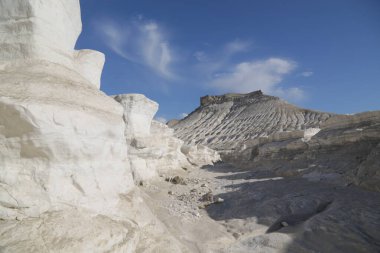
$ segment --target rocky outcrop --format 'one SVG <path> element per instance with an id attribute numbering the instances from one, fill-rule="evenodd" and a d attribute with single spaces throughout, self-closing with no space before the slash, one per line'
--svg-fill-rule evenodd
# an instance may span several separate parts
<path id="1" fill-rule="evenodd" d="M 245 141 L 250 140 L 280 132 L 286 132 L 298 130 L 303 130 L 311 128 L 318 128 L 320 124 L 332 116 L 331 114 L 298 108 L 276 97 L 264 95 L 261 91 L 258 91 L 247 94 L 228 94 L 220 96 L 206 96 L 201 98 L 201 106 L 199 107 L 187 117 L 172 126 L 175 131 L 175 135 L 187 143 L 193 141 L 197 144 L 202 144 L 221 152 L 233 150 Z"/>
<path id="2" fill-rule="evenodd" d="M 102 54 L 91 51 L 74 51 L 74 45 L 81 29 L 79 6 L 78 0 L 58 1 L 18 1 L 0 0 L 1 29 L 0 62 L 0 137 L 1 141 L 0 152 L 1 169 L 0 182 L 0 219 L 10 219 L 28 217 L 37 217 L 45 211 L 61 209 L 70 206 L 88 208 L 100 213 L 113 213 L 113 207 L 118 204 L 119 194 L 126 193 L 134 186 L 126 157 L 127 147 L 124 140 L 124 123 L 122 119 L 123 110 L 120 105 L 97 89 L 93 79 L 88 80 L 84 73 L 96 67 L 95 76 L 100 76 L 102 61 L 91 61 Z M 79 56 L 82 60 L 87 58 L 91 62 L 82 61 L 83 66 L 77 60 Z M 78 72 L 76 66 L 81 66 Z"/>
<path id="3" fill-rule="evenodd" d="M 0 26 L 1 36 L 0 49 L 0 69 L 11 71 L 17 67 L 22 68 L 26 66 L 34 65 L 38 62 L 45 62 L 53 63 L 71 70 L 79 74 L 86 79 L 86 83 L 89 83 L 99 88 L 100 84 L 100 77 L 104 62 L 104 56 L 102 53 L 90 50 L 73 51 L 74 47 L 82 28 L 80 12 L 79 0 L 60 1 L 10 0 L 2 0 L 0 3 L 0 15 L 2 19 Z"/>
<path id="4" fill-rule="evenodd" d="M 183 141 L 173 136 L 173 129 L 157 121 L 153 120 L 153 118 L 158 109 L 158 104 L 151 100 L 140 94 L 125 94 L 114 96 L 114 99 L 124 106 L 124 119 L 126 124 L 125 135 L 129 147 L 128 151 L 128 155 L 134 177 L 136 183 L 154 178 L 169 171 L 184 168 L 189 168 L 193 165 L 200 166 L 211 164 L 219 159 L 219 155 L 214 151 L 206 147 L 196 146 L 183 147 Z"/>
<path id="5" fill-rule="evenodd" d="M 105 56 L 100 53 L 88 50 L 75 52 L 74 45 L 81 29 L 79 0 L 0 0 L 0 208 L 0 252 L 136 252 L 143 244 L 139 239 L 143 235 L 156 242 L 165 241 L 171 245 L 169 252 L 181 252 L 179 245 L 147 208 L 134 184 L 127 154 L 127 144 L 124 136 L 126 128 L 123 119 L 123 106 L 97 89 Z M 160 243 L 151 243 L 152 251 L 161 249 Z M 149 225 L 149 232 L 143 229 Z"/>
<path id="6" fill-rule="evenodd" d="M 380 112 L 370 112 L 353 115 L 337 115 L 300 109 L 277 98 L 265 95 L 258 91 L 246 95 L 238 94 L 228 94 L 220 96 L 208 96 L 201 98 L 201 106 L 187 117 L 173 126 L 176 135 L 188 142 L 192 139 L 196 143 L 203 143 L 221 151 L 223 160 L 232 163 L 241 168 L 248 168 L 259 171 L 263 170 L 276 172 L 278 176 L 298 176 L 316 180 L 321 180 L 344 185 L 354 184 L 372 190 L 380 190 L 377 184 L 380 180 L 378 167 L 380 158 L 378 158 L 380 135 Z"/>
<path id="7" fill-rule="evenodd" d="M 312 129 L 308 131 L 298 131 L 277 133 L 269 136 L 247 141 L 238 149 L 224 155 L 224 159 L 242 168 L 253 168 L 257 170 L 275 171 L 278 176 L 301 176 L 316 181 L 323 181 L 346 185 L 354 184 L 370 190 L 379 191 L 378 183 L 380 182 L 379 171 L 379 158 L 378 154 L 380 141 L 380 112 L 368 112 L 355 115 L 341 115 L 333 116 L 321 125 L 321 129 Z"/>
<path id="8" fill-rule="evenodd" d="M 190 163 L 199 167 L 213 164 L 221 160 L 220 156 L 218 152 L 200 144 L 196 145 L 183 145 L 181 148 L 182 153 L 184 153 L 187 157 L 187 158 Z"/>
<path id="9" fill-rule="evenodd" d="M 159 104 L 147 98 L 141 94 L 123 94 L 114 96 L 114 99 L 122 105 L 124 109 L 123 119 L 124 119 L 126 125 L 125 130 L 125 135 L 128 141 L 130 142 L 137 138 L 142 137 L 146 137 L 150 135 L 151 123 L 155 114 L 158 110 Z"/>

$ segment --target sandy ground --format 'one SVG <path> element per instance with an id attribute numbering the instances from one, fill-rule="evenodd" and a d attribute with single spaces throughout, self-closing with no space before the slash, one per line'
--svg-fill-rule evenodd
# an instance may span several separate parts
<path id="1" fill-rule="evenodd" d="M 214 166 L 209 166 L 199 169 L 184 169 L 160 176 L 158 180 L 147 182 L 140 186 L 145 201 L 170 232 L 191 252 L 346 252 L 380 252 L 380 193 L 364 191 L 354 187 L 337 186 L 323 182 L 311 182 L 303 178 L 285 178 L 273 177 L 270 172 L 246 171 L 239 170 L 225 163 L 221 163 Z"/>

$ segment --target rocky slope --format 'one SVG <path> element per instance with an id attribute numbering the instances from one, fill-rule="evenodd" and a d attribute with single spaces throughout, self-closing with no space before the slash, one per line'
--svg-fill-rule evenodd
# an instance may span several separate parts
<path id="1" fill-rule="evenodd" d="M 176 123 L 173 127 L 177 136 L 188 142 L 203 143 L 220 151 L 224 160 L 242 168 L 250 168 L 257 171 L 261 170 L 274 171 L 280 176 L 298 176 L 311 177 L 317 180 L 324 180 L 346 185 L 355 184 L 371 190 L 380 190 L 378 184 L 380 179 L 378 167 L 380 160 L 377 156 L 380 142 L 380 112 L 370 112 L 353 115 L 337 115 L 300 109 L 283 101 L 278 98 L 264 95 L 260 90 L 249 94 L 229 94 L 221 96 L 208 96 L 201 98 L 201 106 L 184 119 Z"/>
<path id="2" fill-rule="evenodd" d="M 305 131 L 285 132 L 247 141 L 239 148 L 224 155 L 224 160 L 232 163 L 242 168 L 251 168 L 255 170 L 273 171 L 279 176 L 292 176 L 310 178 L 316 181 L 324 181 L 341 185 L 349 185 L 354 184 L 369 190 L 379 191 L 380 173 L 379 169 L 380 159 L 379 155 L 380 135 L 380 111 L 362 113 L 354 115 L 341 115 L 333 116 L 320 125 L 321 129 L 311 137 L 305 138 Z"/>
<path id="3" fill-rule="evenodd" d="M 241 142 L 249 140 L 279 132 L 285 132 L 297 130 L 303 130 L 311 128 L 318 128 L 320 124 L 330 118 L 332 114 L 298 108 L 276 97 L 265 95 L 260 91 L 256 91 L 248 94 L 228 94 L 220 96 L 206 96 L 201 98 L 201 105 L 193 112 L 184 119 L 178 122 L 173 121 L 169 123 L 175 131 L 176 136 L 188 143 L 194 142 L 203 144 L 220 151 L 226 151 L 239 146 Z"/>
<path id="4" fill-rule="evenodd" d="M 203 168 L 217 174 L 214 184 L 219 181 L 223 186 L 214 187 L 213 192 L 219 193 L 214 197 L 224 199 L 223 204 L 207 206 L 207 215 L 224 225 L 237 240 L 217 252 L 376 252 L 380 250 L 380 239 L 375 227 L 379 227 L 380 183 L 380 111 L 368 112 L 352 115 L 335 115 L 299 109 L 276 98 L 266 96 L 259 92 L 254 92 L 246 95 L 228 95 L 213 97 L 205 97 L 201 99 L 201 106 L 183 120 L 171 123 L 176 135 L 189 142 L 193 140 L 197 143 L 206 143 L 222 152 L 222 160 L 235 166 L 224 164 Z"/>

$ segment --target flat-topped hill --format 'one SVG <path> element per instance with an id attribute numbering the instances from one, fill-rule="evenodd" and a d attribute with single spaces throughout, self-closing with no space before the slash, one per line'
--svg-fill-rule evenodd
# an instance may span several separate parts
<path id="1" fill-rule="evenodd" d="M 332 116 L 332 114 L 300 108 L 290 104 L 283 100 L 277 97 L 265 95 L 260 90 L 246 94 L 227 94 L 219 96 L 205 96 L 200 99 L 200 106 L 188 116 L 177 123 L 173 126 L 176 136 L 187 142 L 201 143 L 218 150 L 223 150 L 230 149 L 242 142 L 247 140 L 270 135 L 277 132 L 300 130 L 311 128 L 318 128 L 320 124 Z"/>

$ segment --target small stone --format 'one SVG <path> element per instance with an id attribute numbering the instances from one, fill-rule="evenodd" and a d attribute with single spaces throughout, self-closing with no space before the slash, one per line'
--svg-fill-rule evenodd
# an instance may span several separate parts
<path id="1" fill-rule="evenodd" d="M 220 198 L 216 198 L 218 199 L 214 202 L 217 203 L 223 203 L 224 201 L 224 199 Z"/>
<path id="2" fill-rule="evenodd" d="M 186 185 L 186 183 L 183 178 L 179 176 L 177 176 L 173 177 L 170 181 L 171 182 L 174 184 L 179 184 Z"/>
<path id="3" fill-rule="evenodd" d="M 173 192 L 172 191 L 168 191 L 169 196 L 170 195 L 173 195 Z"/>
<path id="4" fill-rule="evenodd" d="M 203 201 L 209 202 L 213 202 L 214 196 L 213 198 L 213 194 L 210 192 L 205 194 L 204 194 L 201 199 Z"/>
<path id="5" fill-rule="evenodd" d="M 183 170 L 187 171 L 188 169 L 186 167 L 182 167 Z"/>
<path id="6" fill-rule="evenodd" d="M 144 184 L 143 180 L 142 182 L 141 180 L 139 183 L 139 186 L 143 186 Z"/>
<path id="7" fill-rule="evenodd" d="M 282 220 L 281 225 L 284 227 L 288 227 L 289 225 L 287 222 L 283 221 Z"/>
<path id="8" fill-rule="evenodd" d="M 193 189 L 189 192 L 196 192 L 198 190 L 195 189 Z"/>
<path id="9" fill-rule="evenodd" d="M 207 184 L 202 184 L 201 187 L 207 187 Z"/>

